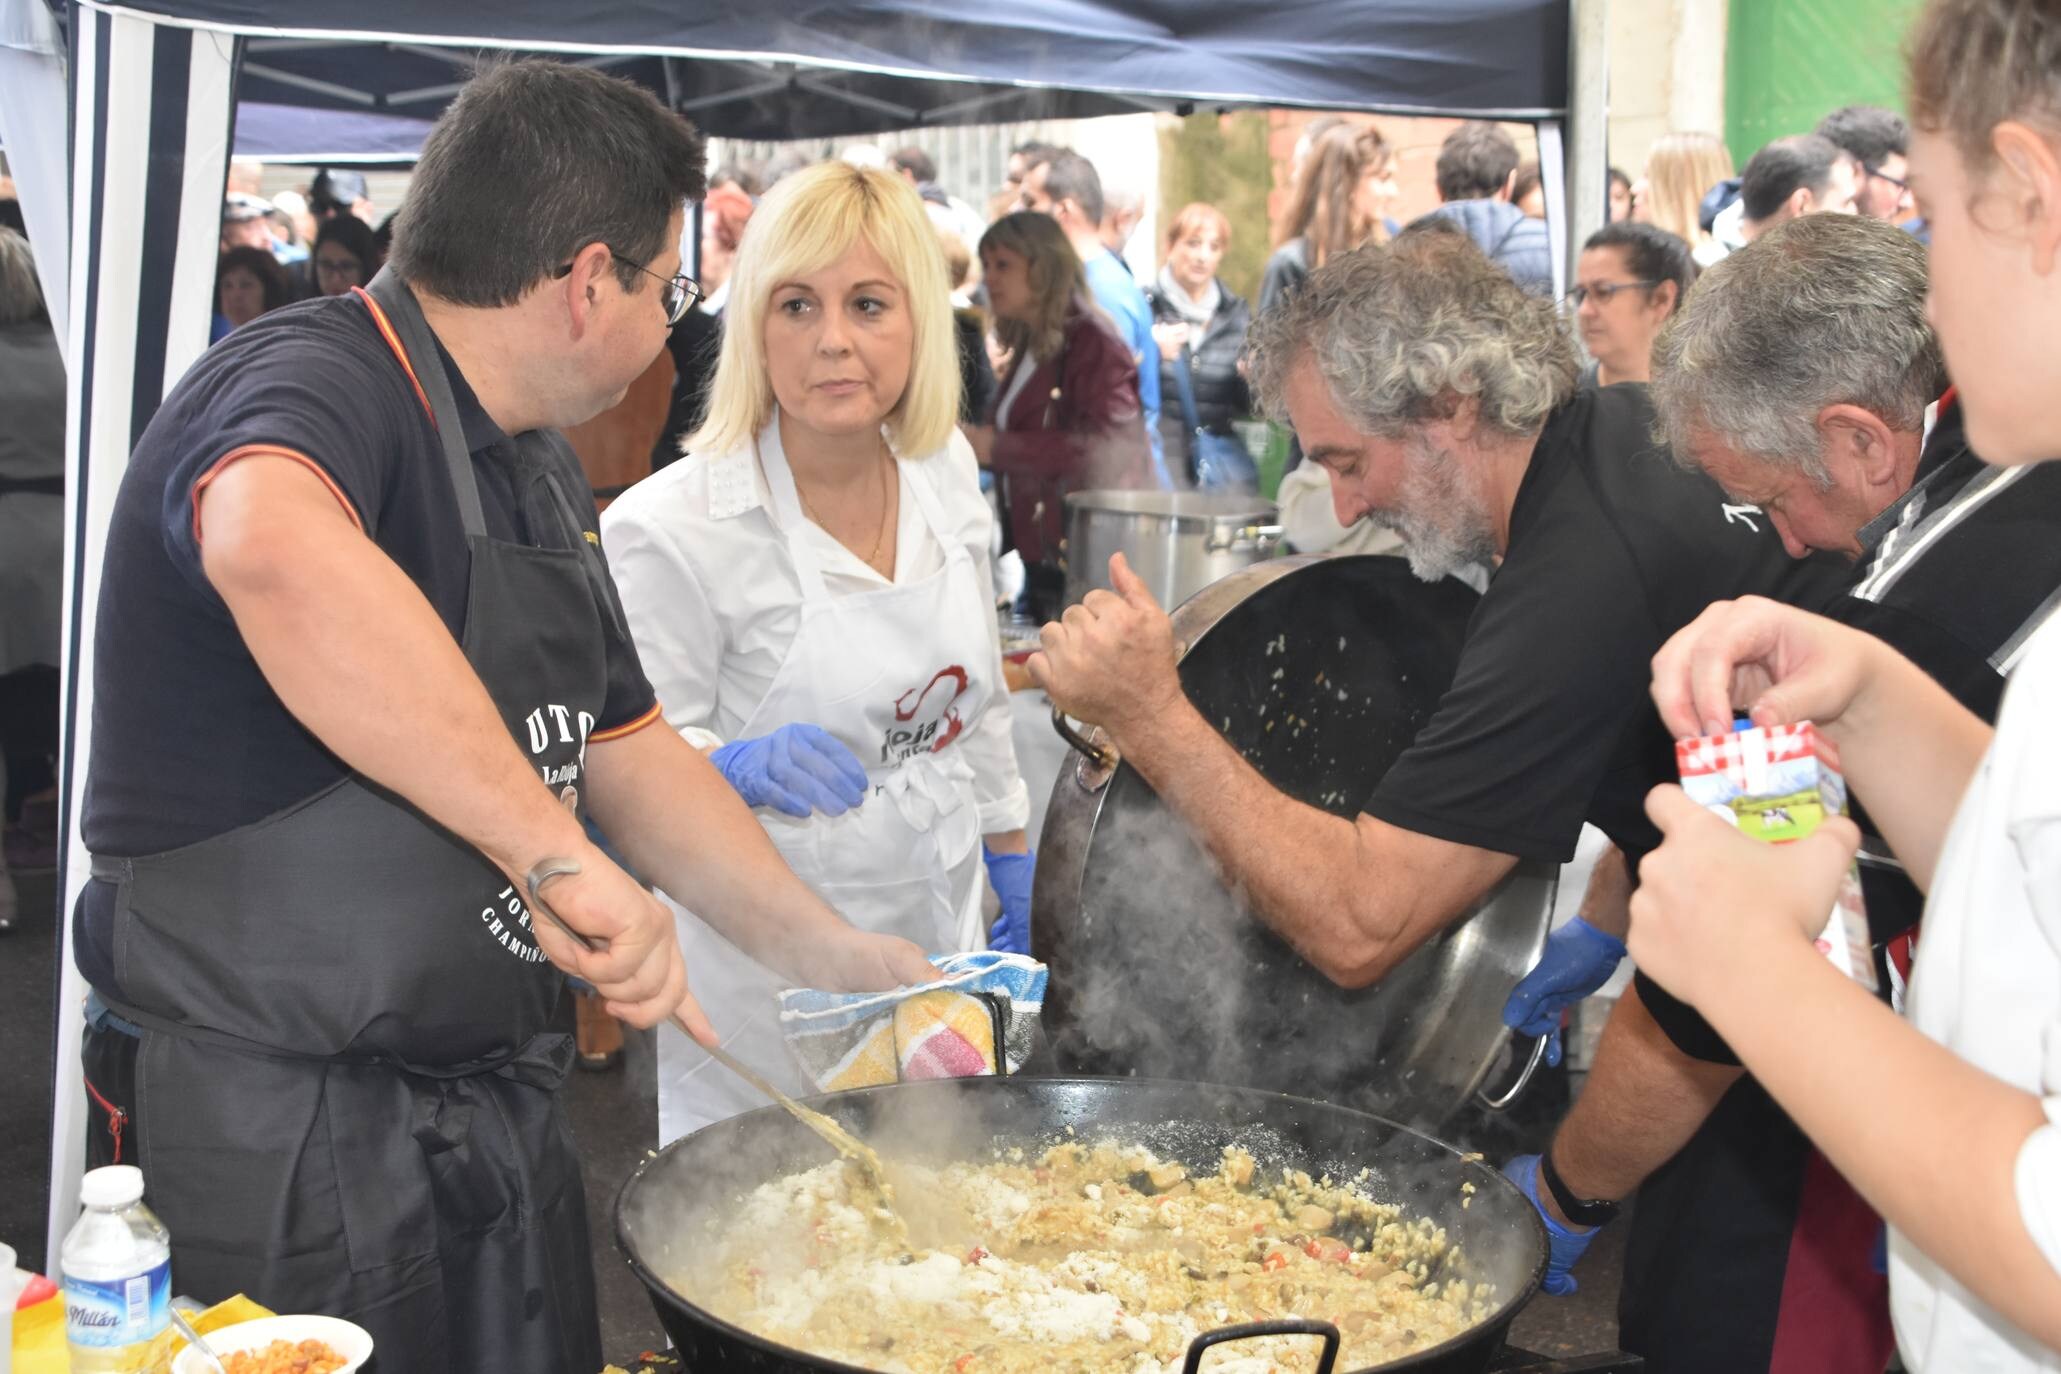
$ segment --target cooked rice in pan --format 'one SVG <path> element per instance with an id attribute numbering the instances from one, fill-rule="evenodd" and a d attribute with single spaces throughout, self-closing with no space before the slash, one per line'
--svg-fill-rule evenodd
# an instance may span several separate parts
<path id="1" fill-rule="evenodd" d="M 1016 1149 L 987 1164 L 958 1163 L 935 1171 L 898 1167 L 893 1183 L 905 1230 L 847 1166 L 836 1162 L 769 1182 L 751 1192 L 723 1229 L 729 1242 L 711 1274 L 679 1284 L 683 1293 L 724 1319 L 779 1345 L 893 1374 L 1051 1374 L 1055 1369 L 1174 1374 L 1194 1336 L 1225 1325 L 1295 1316 L 1333 1321 L 1344 1335 L 1338 1370 L 1363 1369 L 1443 1342 L 1483 1318 L 1495 1302 L 1487 1286 L 1437 1279 L 1450 1248 L 1443 1230 L 1346 1187 L 1291 1171 L 1269 1185 L 1257 1183 L 1252 1155 L 1230 1147 L 1213 1175 L 1197 1176 L 1136 1146 L 1064 1144 L 1031 1161 Z M 1204 1363 L 1215 1374 L 1313 1369 L 1318 1344 L 1310 1337 L 1270 1337 L 1218 1347 Z"/>

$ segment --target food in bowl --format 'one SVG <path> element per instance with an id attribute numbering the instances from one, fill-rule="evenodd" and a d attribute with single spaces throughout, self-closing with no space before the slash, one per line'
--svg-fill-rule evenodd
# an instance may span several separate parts
<path id="1" fill-rule="evenodd" d="M 722 1319 L 780 1345 L 890 1374 L 1048 1374 L 1053 1369 L 1172 1374 L 1195 1336 L 1222 1326 L 1294 1316 L 1329 1320 L 1341 1329 L 1340 1370 L 1376 1365 L 1443 1342 L 1484 1318 L 1495 1304 L 1491 1286 L 1443 1276 L 1465 1268 L 1442 1229 L 1365 1195 L 1362 1177 L 1345 1186 L 1292 1169 L 1263 1184 L 1251 1153 L 1227 1147 L 1214 1173 L 1199 1176 L 1136 1145 L 1067 1142 L 1034 1159 L 1014 1148 L 987 1162 L 894 1170 L 907 1229 L 849 1167 L 831 1162 L 754 1188 L 722 1222 L 723 1245 L 695 1273 L 667 1276 L 679 1292 Z M 1265 1337 L 1221 1351 L 1211 1368 L 1301 1368 L 1311 1358 L 1309 1337 Z"/>
<path id="2" fill-rule="evenodd" d="M 322 1341 L 307 1338 L 296 1342 L 277 1338 L 259 1350 L 234 1352 L 221 1356 L 225 1374 L 333 1374 L 347 1363 L 346 1357 Z"/>

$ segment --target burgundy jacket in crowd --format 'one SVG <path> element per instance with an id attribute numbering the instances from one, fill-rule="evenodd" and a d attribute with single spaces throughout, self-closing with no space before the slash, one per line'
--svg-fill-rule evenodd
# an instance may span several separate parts
<path id="1" fill-rule="evenodd" d="M 1146 486 L 1150 481 L 1150 453 L 1139 396 L 1137 360 L 1097 309 L 1078 300 L 1065 321 L 1063 343 L 1057 355 L 1039 363 L 1010 408 L 1007 428 L 991 413 L 986 420 L 996 428 L 990 463 L 1003 488 L 1013 542 L 1027 563 L 1056 564 L 1064 533 L 1064 494 L 1074 490 Z M 997 407 L 1027 358 L 1019 355 L 997 388 Z"/>

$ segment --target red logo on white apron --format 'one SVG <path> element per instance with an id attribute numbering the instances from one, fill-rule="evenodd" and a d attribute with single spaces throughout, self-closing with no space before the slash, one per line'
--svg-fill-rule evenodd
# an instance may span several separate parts
<path id="1" fill-rule="evenodd" d="M 959 735 L 965 726 L 955 704 L 968 689 L 969 679 L 965 668 L 955 665 L 942 669 L 920 688 L 912 688 L 895 700 L 894 724 L 884 732 L 880 763 L 898 763 L 919 753 L 941 751 Z M 948 696 L 940 685 L 949 682 L 952 686 Z"/>

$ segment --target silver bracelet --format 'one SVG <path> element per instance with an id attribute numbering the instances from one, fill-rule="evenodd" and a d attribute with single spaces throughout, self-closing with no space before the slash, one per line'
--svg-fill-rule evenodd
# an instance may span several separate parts
<path id="1" fill-rule="evenodd" d="M 567 925 L 543 898 L 540 890 L 544 884 L 556 877 L 574 875 L 583 871 L 578 861 L 561 858 L 547 858 L 537 862 L 526 873 L 525 882 L 532 910 L 544 917 L 565 934 L 586 949 L 591 950 L 596 948 L 595 942 Z"/>

